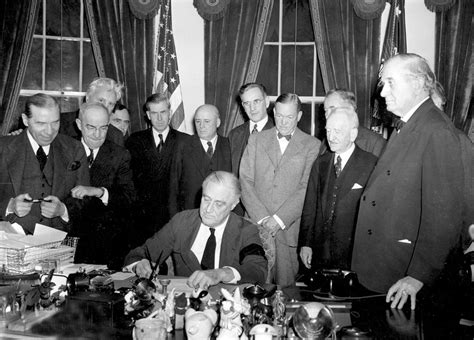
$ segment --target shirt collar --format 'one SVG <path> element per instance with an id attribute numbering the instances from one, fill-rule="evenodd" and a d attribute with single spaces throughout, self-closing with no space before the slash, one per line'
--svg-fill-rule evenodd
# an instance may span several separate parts
<path id="1" fill-rule="evenodd" d="M 262 131 L 266 124 L 267 124 L 268 120 L 268 114 L 267 116 L 258 122 L 256 122 L 250 121 L 249 128 L 250 129 L 250 133 L 252 133 L 254 127 L 256 124 L 258 132 Z"/>
<path id="2" fill-rule="evenodd" d="M 227 223 L 229 219 L 230 215 L 228 215 L 226 219 L 221 223 L 213 228 L 215 229 L 215 234 L 216 238 L 221 239 L 226 227 Z M 208 228 L 212 228 L 208 226 L 201 222 L 201 228 L 203 227 Z"/>
<path id="3" fill-rule="evenodd" d="M 170 130 L 169 126 L 167 126 L 167 127 L 164 131 L 160 132 L 159 132 L 154 128 L 152 127 L 153 136 L 155 141 L 155 144 L 158 145 L 160 141 L 159 134 L 162 134 L 163 140 L 163 142 L 165 142 Z"/>
<path id="4" fill-rule="evenodd" d="M 214 150 L 216 149 L 216 145 L 218 136 L 216 133 L 216 136 L 209 141 L 213 144 L 212 145 Z M 207 150 L 208 146 L 208 140 L 205 140 L 200 138 L 201 143 L 204 149 Z"/>
<path id="5" fill-rule="evenodd" d="M 400 119 L 405 122 L 409 122 L 408 121 L 412 116 L 417 109 L 430 97 L 428 96 L 421 101 L 421 102 L 416 105 L 411 109 L 402 117 Z"/>
<path id="6" fill-rule="evenodd" d="M 90 152 L 90 150 L 92 150 L 94 155 L 92 156 L 96 156 L 100 147 L 95 149 L 90 148 L 85 142 L 83 137 L 82 139 L 81 137 L 81 142 L 84 147 L 86 155 L 87 156 L 89 156 Z"/>
<path id="7" fill-rule="evenodd" d="M 337 154 L 336 152 L 334 159 L 334 164 L 335 164 L 337 160 L 337 156 L 340 156 L 341 158 L 341 169 L 343 169 L 345 165 L 346 165 L 348 161 L 355 149 L 355 143 L 352 143 L 352 144 L 349 149 L 340 154 Z"/>
<path id="8" fill-rule="evenodd" d="M 27 131 L 27 136 L 35 154 L 36 154 L 40 146 L 39 145 L 28 130 Z M 49 155 L 50 147 L 50 145 L 48 145 L 42 147 L 46 155 Z"/>

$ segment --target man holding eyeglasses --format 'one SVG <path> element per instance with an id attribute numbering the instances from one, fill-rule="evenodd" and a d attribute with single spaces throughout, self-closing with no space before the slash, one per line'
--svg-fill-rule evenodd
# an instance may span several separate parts
<path id="1" fill-rule="evenodd" d="M 308 135 L 296 127 L 302 115 L 300 98 L 295 94 L 281 94 L 276 101 L 274 111 L 276 127 L 271 129 L 251 135 L 241 161 L 240 170 L 240 179 L 242 187 L 242 201 L 250 218 L 259 225 L 259 230 L 269 262 L 269 274 L 268 281 L 274 281 L 279 285 L 283 287 L 294 284 L 298 266 L 297 246 L 302 210 L 309 176 L 312 165 L 318 154 L 321 142 L 317 139 Z"/>

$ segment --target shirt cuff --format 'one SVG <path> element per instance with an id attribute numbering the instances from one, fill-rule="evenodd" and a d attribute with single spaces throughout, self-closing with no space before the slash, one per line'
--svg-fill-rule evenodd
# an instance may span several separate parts
<path id="1" fill-rule="evenodd" d="M 262 224 L 263 221 L 269 217 L 270 216 L 266 216 L 264 217 L 257 222 L 257 224 Z"/>
<path id="2" fill-rule="evenodd" d="M 102 187 L 102 188 L 104 192 L 102 196 L 103 197 L 100 197 L 101 200 L 104 205 L 108 205 L 109 198 L 109 194 L 108 190 L 104 187 Z"/>
<path id="3" fill-rule="evenodd" d="M 13 211 L 9 209 L 11 204 L 13 203 L 11 202 L 15 199 L 14 198 L 10 198 L 9 202 L 6 209 L 5 216 L 8 216 L 9 214 L 13 214 Z"/>
<path id="4" fill-rule="evenodd" d="M 285 225 L 283 221 L 275 214 L 274 216 L 273 214 L 273 217 L 279 225 L 281 229 L 285 229 L 286 226 Z"/>
<path id="5" fill-rule="evenodd" d="M 64 205 L 65 211 L 63 214 L 62 216 L 61 214 L 61 219 L 65 222 L 69 222 L 69 217 L 67 208 L 65 204 L 64 203 L 60 203 Z"/>
<path id="6" fill-rule="evenodd" d="M 140 261 L 135 261 L 137 262 L 134 262 L 122 268 L 123 273 L 124 272 L 128 272 L 135 273 L 134 268 Z"/>
<path id="7" fill-rule="evenodd" d="M 224 282 L 225 283 L 235 284 L 241 280 L 241 276 L 239 272 L 234 268 L 229 266 L 225 266 L 222 268 L 227 268 L 231 269 L 234 275 L 234 279 L 230 281 Z"/>

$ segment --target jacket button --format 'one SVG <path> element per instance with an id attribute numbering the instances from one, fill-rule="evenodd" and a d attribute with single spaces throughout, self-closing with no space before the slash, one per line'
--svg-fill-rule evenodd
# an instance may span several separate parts
<path id="1" fill-rule="evenodd" d="M 376 202 L 374 201 L 371 202 L 372 206 L 376 206 Z"/>
<path id="2" fill-rule="evenodd" d="M 367 233 L 369 234 L 367 235 L 372 235 L 372 229 L 368 229 Z"/>
<path id="3" fill-rule="evenodd" d="M 366 200 L 366 196 L 364 195 L 362 198 L 363 202 L 364 201 Z"/>
<path id="4" fill-rule="evenodd" d="M 389 177 L 391 173 L 390 170 L 387 170 L 387 174 Z"/>

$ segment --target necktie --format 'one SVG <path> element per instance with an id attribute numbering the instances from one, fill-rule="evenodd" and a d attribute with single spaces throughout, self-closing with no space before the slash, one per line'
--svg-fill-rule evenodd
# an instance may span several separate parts
<path id="1" fill-rule="evenodd" d="M 91 167 L 94 161 L 94 157 L 93 150 L 90 148 L 89 147 L 90 152 L 87 158 L 88 159 L 89 167 Z"/>
<path id="2" fill-rule="evenodd" d="M 277 135 L 279 139 L 284 138 L 288 141 L 290 141 L 291 137 L 291 134 L 287 135 L 282 135 L 279 131 Z"/>
<path id="3" fill-rule="evenodd" d="M 339 177 L 340 173 L 341 175 L 342 169 L 342 160 L 339 154 L 336 159 L 335 168 L 336 177 Z"/>
<path id="4" fill-rule="evenodd" d="M 257 124 L 254 124 L 253 128 L 251 132 L 251 134 L 253 134 L 258 133 L 257 126 Z"/>
<path id="5" fill-rule="evenodd" d="M 209 228 L 210 233 L 211 233 L 208 239 L 206 244 L 201 262 L 201 266 L 203 270 L 210 269 L 214 269 L 215 254 L 216 244 L 215 229 L 213 228 Z"/>
<path id="6" fill-rule="evenodd" d="M 43 146 L 39 146 L 38 151 L 37 149 L 36 157 L 39 163 L 40 169 L 42 172 L 44 168 L 47 161 L 47 156 L 44 151 L 42 147 Z"/>
<path id="7" fill-rule="evenodd" d="M 209 140 L 207 143 L 208 147 L 207 152 L 206 152 L 209 158 L 212 158 L 213 154 L 213 147 L 211 142 Z"/>
<path id="8" fill-rule="evenodd" d="M 161 153 L 162 150 L 164 145 L 163 139 L 163 135 L 161 134 L 159 134 L 160 141 L 157 148 L 159 154 L 160 153 Z"/>
<path id="9" fill-rule="evenodd" d="M 394 120 L 394 124 L 393 122 L 395 128 L 399 131 L 401 130 L 406 123 L 406 122 L 403 121 L 399 118 L 398 118 Z"/>

